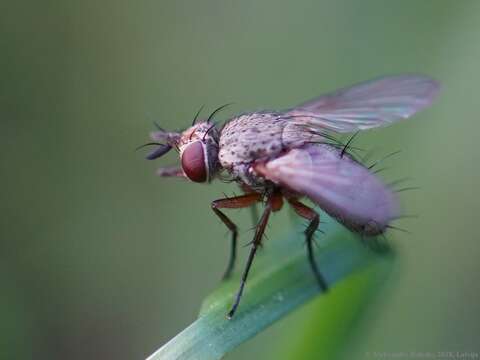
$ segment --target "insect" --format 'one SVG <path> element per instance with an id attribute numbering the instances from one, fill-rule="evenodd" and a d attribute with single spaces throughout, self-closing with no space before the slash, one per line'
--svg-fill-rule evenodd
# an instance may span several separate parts
<path id="1" fill-rule="evenodd" d="M 212 121 L 213 117 L 223 106 L 214 111 L 206 120 L 198 121 L 200 110 L 195 117 L 192 126 L 182 132 L 169 132 L 160 128 L 151 134 L 155 148 L 146 158 L 150 160 L 159 158 L 173 148 L 179 152 L 180 166 L 159 169 L 158 174 L 165 177 L 182 177 L 198 183 L 209 183 L 214 179 L 228 177 L 239 184 L 244 191 L 243 195 L 215 200 L 211 204 L 212 210 L 231 232 L 231 252 L 224 278 L 228 278 L 233 271 L 237 250 L 237 227 L 223 210 L 249 207 L 259 203 L 264 203 L 263 212 L 256 227 L 247 262 L 242 275 L 240 286 L 227 317 L 231 318 L 237 310 L 255 255 L 260 245 L 271 213 L 280 210 L 286 201 L 298 215 L 309 222 L 305 232 L 307 255 L 312 271 L 321 289 L 326 292 L 328 286 L 315 261 L 313 250 L 313 236 L 320 223 L 319 214 L 312 208 L 301 202 L 302 197 L 308 198 L 351 231 L 367 237 L 383 234 L 391 222 L 399 216 L 398 204 L 394 191 L 380 180 L 369 168 L 358 161 L 349 153 L 349 142 L 344 144 L 335 139 L 335 134 L 356 132 L 386 126 L 405 118 L 430 105 L 438 92 L 439 84 L 431 78 L 420 75 L 400 75 L 380 78 L 358 84 L 324 95 L 285 111 L 264 111 L 241 114 L 229 120 L 221 127 Z"/>

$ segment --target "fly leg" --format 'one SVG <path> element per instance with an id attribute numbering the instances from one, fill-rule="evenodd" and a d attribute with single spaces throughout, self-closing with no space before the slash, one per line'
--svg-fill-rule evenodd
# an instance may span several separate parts
<path id="1" fill-rule="evenodd" d="M 165 177 L 175 177 L 186 178 L 185 174 L 181 168 L 176 166 L 171 166 L 173 167 L 167 167 L 159 168 L 156 173 L 158 176 Z"/>
<path id="2" fill-rule="evenodd" d="M 236 225 L 219 209 L 226 208 L 236 209 L 251 206 L 262 199 L 262 195 L 259 193 L 250 193 L 245 195 L 229 198 L 219 199 L 212 202 L 211 207 L 215 214 L 218 216 L 231 232 L 231 247 L 230 256 L 227 268 L 223 276 L 223 279 L 227 279 L 231 274 L 233 270 L 236 258 L 238 230 Z"/>
<path id="3" fill-rule="evenodd" d="M 256 204 L 253 204 L 250 209 L 251 220 L 254 227 L 257 224 L 259 219 L 258 208 Z"/>
<path id="4" fill-rule="evenodd" d="M 258 208 L 256 204 L 253 204 L 250 208 L 250 213 L 253 226 L 255 226 L 258 222 L 259 219 L 258 214 Z M 240 186 L 243 192 L 247 194 L 255 192 L 249 186 L 245 184 L 241 184 Z"/>
<path id="5" fill-rule="evenodd" d="M 295 199 L 289 199 L 288 201 L 294 210 L 299 216 L 304 218 L 310 221 L 305 231 L 308 258 L 311 268 L 322 291 L 327 291 L 328 287 L 327 283 L 322 275 L 319 270 L 314 257 L 313 248 L 313 236 L 319 225 L 319 215 L 314 210 Z"/>
<path id="6" fill-rule="evenodd" d="M 244 271 L 242 275 L 240 286 L 235 298 L 235 300 L 230 310 L 227 315 L 228 320 L 232 318 L 238 307 L 251 266 L 257 250 L 261 243 L 270 214 L 272 210 L 272 199 L 275 197 L 272 194 L 268 196 L 265 208 L 258 224 L 256 227 L 254 238 L 252 242 L 250 251 Z"/>

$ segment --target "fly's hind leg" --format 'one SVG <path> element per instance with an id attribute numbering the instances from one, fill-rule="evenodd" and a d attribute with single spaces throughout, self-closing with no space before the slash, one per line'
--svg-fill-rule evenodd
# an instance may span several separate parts
<path id="1" fill-rule="evenodd" d="M 289 199 L 288 201 L 296 213 L 300 216 L 310 221 L 305 231 L 307 250 L 308 259 L 312 270 L 318 283 L 318 284 L 322 291 L 328 291 L 328 286 L 326 281 L 320 272 L 316 263 L 313 250 L 313 236 L 315 232 L 319 227 L 320 219 L 318 213 L 309 207 L 305 205 L 299 201 L 295 199 Z"/>
<path id="2" fill-rule="evenodd" d="M 212 202 L 211 207 L 215 214 L 218 216 L 231 232 L 231 247 L 229 260 L 227 268 L 223 276 L 223 280 L 229 278 L 233 270 L 235 264 L 237 248 L 237 241 L 238 231 L 237 227 L 220 209 L 226 208 L 235 209 L 243 208 L 251 206 L 262 199 L 262 195 L 258 193 L 251 193 L 230 198 L 219 199 Z"/>

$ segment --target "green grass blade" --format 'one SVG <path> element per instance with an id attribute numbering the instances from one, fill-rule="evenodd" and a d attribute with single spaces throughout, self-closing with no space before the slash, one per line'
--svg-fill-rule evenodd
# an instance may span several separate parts
<path id="1" fill-rule="evenodd" d="M 279 240 L 271 239 L 262 255 L 257 257 L 240 306 L 233 319 L 227 320 L 225 316 L 231 305 L 233 297 L 238 287 L 239 279 L 235 278 L 223 283 L 205 299 L 198 319 L 149 357 L 148 360 L 171 359 L 219 359 L 232 349 L 249 339 L 291 311 L 317 296 L 327 296 L 321 294 L 307 262 L 301 234 L 297 231 L 295 235 Z M 347 278 L 351 274 L 370 267 L 373 271 L 388 272 L 391 256 L 374 253 L 361 244 L 357 238 L 338 224 L 330 222 L 322 225 L 327 235 L 321 237 L 322 243 L 316 251 L 316 258 L 322 273 L 330 286 Z"/>

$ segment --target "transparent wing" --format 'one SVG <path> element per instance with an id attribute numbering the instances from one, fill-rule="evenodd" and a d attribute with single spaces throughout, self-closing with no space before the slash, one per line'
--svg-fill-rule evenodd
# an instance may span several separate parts
<path id="1" fill-rule="evenodd" d="M 338 132 L 350 132 L 389 125 L 394 122 L 408 117 L 430 105 L 436 96 L 440 88 L 438 82 L 426 76 L 418 75 L 402 75 L 385 77 L 357 84 L 330 94 L 325 95 L 307 102 L 287 112 L 287 116 L 291 116 L 293 122 L 311 127 L 332 130 Z"/>
<path id="2" fill-rule="evenodd" d="M 383 231 L 391 220 L 398 216 L 397 200 L 393 192 L 363 166 L 346 156 L 341 157 L 340 152 L 336 149 L 326 145 L 311 145 L 304 148 L 292 150 L 285 155 L 257 167 L 255 169 L 268 179 L 297 193 L 307 196 L 324 210 L 339 221 L 352 230 L 370 235 L 375 235 Z"/>

